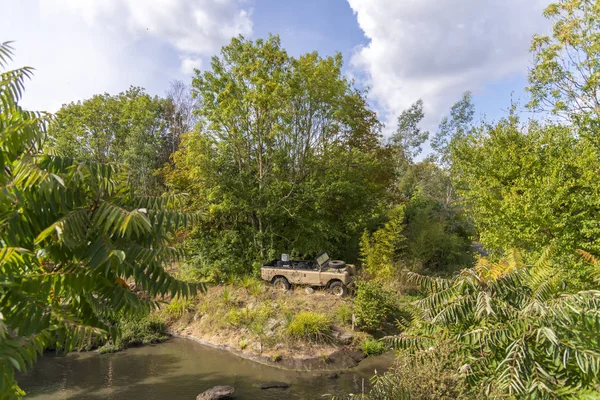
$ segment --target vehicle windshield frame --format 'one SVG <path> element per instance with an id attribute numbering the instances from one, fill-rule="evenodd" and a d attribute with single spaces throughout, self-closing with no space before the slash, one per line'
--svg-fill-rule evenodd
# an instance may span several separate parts
<path id="1" fill-rule="evenodd" d="M 329 263 L 330 259 L 330 258 L 327 252 L 322 252 L 315 259 L 320 270 L 321 269 L 323 268 Z"/>

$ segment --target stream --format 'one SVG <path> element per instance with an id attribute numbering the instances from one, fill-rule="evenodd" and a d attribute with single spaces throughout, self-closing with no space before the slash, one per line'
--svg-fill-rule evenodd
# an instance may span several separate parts
<path id="1" fill-rule="evenodd" d="M 186 339 L 171 339 L 165 343 L 133 348 L 114 354 L 101 355 L 96 352 L 72 353 L 63 357 L 50 353 L 43 356 L 32 370 L 18 378 L 19 385 L 27 392 L 26 399 L 46 400 L 71 399 L 94 400 L 106 399 L 115 400 L 162 400 L 195 399 L 198 394 L 216 385 L 232 385 L 235 389 L 234 398 L 239 400 L 262 399 L 319 399 L 326 395 L 341 395 L 351 393 L 360 393 L 363 382 L 366 387 L 375 370 L 382 372 L 389 366 L 393 358 L 392 354 L 368 358 L 362 361 L 358 367 L 345 371 L 336 379 L 329 378 L 330 372 L 300 372 L 283 370 L 244 359 L 222 350 L 213 349 Z M 292 385 L 287 389 L 275 389 L 261 390 L 259 384 L 271 381 L 285 382 Z"/>

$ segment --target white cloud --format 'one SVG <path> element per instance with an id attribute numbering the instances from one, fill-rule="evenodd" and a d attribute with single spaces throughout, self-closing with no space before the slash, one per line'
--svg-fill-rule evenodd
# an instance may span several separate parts
<path id="1" fill-rule="evenodd" d="M 393 129 L 397 115 L 421 97 L 425 103 L 428 127 L 434 126 L 465 90 L 478 91 L 487 84 L 513 75 L 526 73 L 530 60 L 528 50 L 532 34 L 547 29 L 547 23 L 541 15 L 547 0 L 347 0 L 357 17 L 358 22 L 369 42 L 356 50 L 351 61 L 352 67 L 364 74 L 366 82 L 370 89 L 370 96 L 376 103 L 389 129 Z"/>
<path id="2" fill-rule="evenodd" d="M 202 65 L 202 58 L 213 55 L 235 35 L 252 35 L 251 11 L 243 7 L 241 0 L 23 0 L 6 3 L 0 16 L 0 41 L 15 40 L 16 56 L 13 66 L 33 65 L 37 70 L 32 82 L 27 85 L 24 101 L 26 107 L 55 111 L 64 103 L 89 97 L 102 92 L 116 93 L 134 85 L 145 87 L 151 93 L 162 94 L 172 79 L 189 79 L 192 71 Z"/>
<path id="3" fill-rule="evenodd" d="M 202 59 L 199 58 L 181 57 L 181 70 L 183 74 L 190 76 L 194 74 L 194 70 L 196 69 L 200 69 L 202 66 Z"/>

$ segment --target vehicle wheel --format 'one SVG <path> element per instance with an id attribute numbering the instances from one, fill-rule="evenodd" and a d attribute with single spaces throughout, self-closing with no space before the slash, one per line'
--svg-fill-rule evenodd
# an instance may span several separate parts
<path id="1" fill-rule="evenodd" d="M 283 277 L 277 277 L 273 282 L 273 286 L 279 291 L 285 292 L 286 291 L 290 289 L 290 285 L 287 279 Z"/>
<path id="2" fill-rule="evenodd" d="M 346 286 L 341 283 L 342 282 L 337 281 L 332 283 L 331 283 L 329 287 L 330 292 L 334 295 L 340 297 L 344 296 L 346 293 Z"/>
<path id="3" fill-rule="evenodd" d="M 339 260 L 333 260 L 329 261 L 329 267 L 336 269 L 341 269 L 345 267 L 346 265 L 347 264 L 343 261 Z"/>

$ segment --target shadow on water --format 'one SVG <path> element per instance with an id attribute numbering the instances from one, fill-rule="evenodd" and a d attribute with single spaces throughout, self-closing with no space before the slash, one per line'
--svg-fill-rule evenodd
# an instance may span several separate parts
<path id="1" fill-rule="evenodd" d="M 195 399 L 196 395 L 211 387 L 218 385 L 234 385 L 236 399 L 319 399 L 324 394 L 360 393 L 363 378 L 366 382 L 375 369 L 382 371 L 389 365 L 390 357 L 365 360 L 357 369 L 343 372 L 337 379 L 326 378 L 329 373 L 287 371 L 267 366 L 243 359 L 226 352 L 206 347 L 185 339 L 173 339 L 163 344 L 129 349 L 118 354 L 101 355 L 97 353 L 74 353 L 67 356 L 45 355 L 34 369 L 20 377 L 19 383 L 28 394 L 27 398 L 41 400 L 52 399 L 115 400 L 126 399 L 130 400 Z M 268 381 L 282 381 L 293 385 L 288 389 L 260 390 L 259 384 Z"/>

